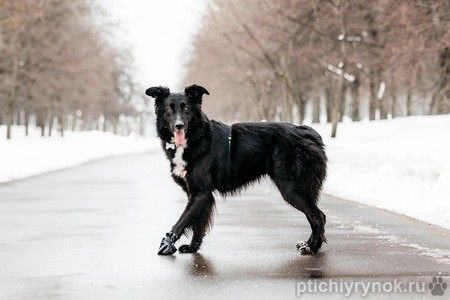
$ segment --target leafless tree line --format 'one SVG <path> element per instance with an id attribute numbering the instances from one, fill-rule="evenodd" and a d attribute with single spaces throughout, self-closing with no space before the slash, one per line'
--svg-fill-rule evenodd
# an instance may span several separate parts
<path id="1" fill-rule="evenodd" d="M 99 129 L 117 132 L 120 116 L 135 116 L 137 113 L 131 104 L 132 97 L 135 91 L 135 85 L 130 74 L 129 66 L 130 56 L 124 51 L 112 46 L 95 16 L 98 12 L 92 5 L 93 1 L 81 0 L 0 0 L 0 125 L 7 125 L 7 138 L 11 138 L 11 125 L 25 125 L 27 135 L 31 124 L 40 127 L 42 136 L 51 134 L 53 129 L 57 128 L 62 136 L 65 130 L 80 130 Z"/>
<path id="2" fill-rule="evenodd" d="M 319 123 L 321 115 L 333 124 L 332 137 L 336 136 L 337 125 L 346 116 L 357 122 L 365 117 L 371 120 L 419 114 L 438 114 L 450 112 L 450 2 L 446 0 L 372 0 L 212 0 L 202 25 L 194 40 L 194 48 L 187 66 L 186 83 L 196 82 L 205 84 L 214 93 L 204 105 L 211 114 L 230 120 L 277 120 L 302 123 L 306 116 Z"/>

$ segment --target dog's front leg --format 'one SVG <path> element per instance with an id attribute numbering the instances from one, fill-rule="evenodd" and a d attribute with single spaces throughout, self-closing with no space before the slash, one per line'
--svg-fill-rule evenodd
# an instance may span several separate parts
<path id="1" fill-rule="evenodd" d="M 198 192 L 193 195 L 185 209 L 176 224 L 172 228 L 171 232 L 167 233 L 165 237 L 162 240 L 158 253 L 160 255 L 170 255 L 176 252 L 177 248 L 175 247 L 175 243 L 180 237 L 184 233 L 185 229 L 193 223 L 192 221 L 201 214 L 203 209 L 209 202 L 214 201 L 213 196 L 211 192 Z"/>

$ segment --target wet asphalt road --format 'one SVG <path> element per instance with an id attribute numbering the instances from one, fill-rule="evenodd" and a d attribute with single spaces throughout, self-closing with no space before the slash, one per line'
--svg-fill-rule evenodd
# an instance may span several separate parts
<path id="1" fill-rule="evenodd" d="M 106 299 L 239 298 L 280 299 L 295 298 L 301 284 L 309 281 L 388 281 L 392 280 L 430 282 L 431 277 L 441 273 L 450 284 L 450 231 L 395 214 L 325 195 L 321 199 L 320 206 L 327 215 L 327 241 L 321 253 L 315 256 L 301 256 L 295 249 L 296 243 L 309 237 L 310 229 L 304 216 L 286 204 L 271 184 L 264 182 L 241 195 L 224 199 L 217 197 L 217 209 L 214 226 L 198 254 L 177 254 L 171 257 L 156 256 L 161 238 L 177 219 L 185 204 L 185 197 L 169 177 L 168 163 L 160 152 L 141 155 L 109 158 L 74 168 L 0 186 L 0 299 Z M 424 293 L 404 294 L 382 294 L 385 298 L 432 298 L 428 290 Z M 328 294 L 307 293 L 302 298 L 317 297 L 343 298 L 341 293 Z M 183 237 L 177 247 L 188 240 Z M 372 294 L 369 298 L 378 298 L 380 294 Z"/>

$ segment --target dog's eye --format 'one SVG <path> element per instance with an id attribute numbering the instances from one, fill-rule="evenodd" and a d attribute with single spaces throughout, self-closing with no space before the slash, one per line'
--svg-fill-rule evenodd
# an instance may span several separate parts
<path id="1" fill-rule="evenodd" d="M 169 106 L 172 111 L 175 111 L 175 104 L 174 103 L 170 103 L 170 105 Z"/>
<path id="2" fill-rule="evenodd" d="M 183 111 L 185 109 L 186 105 L 183 101 L 180 105 L 180 107 Z"/>

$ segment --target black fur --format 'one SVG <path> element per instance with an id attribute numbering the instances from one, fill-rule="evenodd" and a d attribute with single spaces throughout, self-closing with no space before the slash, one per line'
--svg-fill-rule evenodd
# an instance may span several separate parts
<path id="1" fill-rule="evenodd" d="M 193 85 L 185 89 L 185 93 L 170 93 L 167 88 L 154 87 L 147 90 L 146 94 L 156 98 L 155 105 L 157 120 L 157 131 L 167 157 L 171 162 L 171 171 L 175 166 L 172 161 L 176 150 L 172 145 L 175 120 L 181 120 L 186 133 L 187 142 L 182 158 L 186 163 L 184 175 L 172 175 L 176 183 L 180 185 L 187 194 L 188 203 L 179 220 L 161 243 L 159 254 L 168 255 L 173 254 L 176 250 L 174 243 L 188 229 L 192 229 L 193 235 L 191 244 L 180 246 L 181 253 L 194 252 L 198 250 L 207 231 L 211 225 L 214 206 L 213 192 L 217 191 L 223 194 L 235 194 L 248 185 L 266 175 L 270 177 L 279 189 L 282 196 L 288 203 L 305 214 L 313 232 L 307 242 L 296 245 L 303 254 L 316 253 L 320 248 L 324 239 L 325 214 L 317 207 L 317 202 L 326 174 L 326 165 L 327 159 L 322 140 L 319 134 L 308 126 L 296 126 L 291 124 L 266 122 L 256 123 L 238 123 L 230 126 L 207 118 L 201 109 L 202 95 L 210 93 L 201 86 Z"/>

